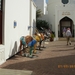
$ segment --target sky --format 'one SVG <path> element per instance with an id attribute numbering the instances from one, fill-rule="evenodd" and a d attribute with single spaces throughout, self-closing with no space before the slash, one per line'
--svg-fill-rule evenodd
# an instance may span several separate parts
<path id="1" fill-rule="evenodd" d="M 46 4 L 48 1 L 49 0 L 46 0 Z"/>

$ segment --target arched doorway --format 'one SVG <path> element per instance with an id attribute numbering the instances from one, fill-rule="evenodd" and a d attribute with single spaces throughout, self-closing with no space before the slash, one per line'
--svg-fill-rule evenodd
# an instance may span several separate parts
<path id="1" fill-rule="evenodd" d="M 59 29 L 59 34 L 58 32 L 59 36 L 59 37 L 63 37 L 63 28 L 67 28 L 66 29 L 69 27 L 70 28 L 73 35 L 71 36 L 74 36 L 74 27 L 72 19 L 69 18 L 69 17 L 65 17 L 60 20 Z"/>

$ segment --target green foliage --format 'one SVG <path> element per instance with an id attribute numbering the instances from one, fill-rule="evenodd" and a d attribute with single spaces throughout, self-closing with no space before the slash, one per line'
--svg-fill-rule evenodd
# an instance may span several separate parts
<path id="1" fill-rule="evenodd" d="M 37 20 L 36 22 L 36 26 L 40 31 L 41 29 L 41 27 L 46 29 L 50 28 L 49 27 L 48 21 L 47 23 L 45 20 Z"/>
<path id="2" fill-rule="evenodd" d="M 48 21 L 47 23 L 45 20 L 39 20 L 38 18 L 42 16 L 41 10 L 39 8 L 36 12 L 36 25 L 37 29 L 41 30 L 41 27 L 46 29 L 50 28 L 49 27 Z"/>
<path id="3" fill-rule="evenodd" d="M 53 33 L 51 33 L 51 38 L 54 38 L 55 37 Z"/>
<path id="4" fill-rule="evenodd" d="M 36 18 L 37 20 L 40 16 L 41 18 L 42 12 L 41 14 L 41 9 L 38 9 L 36 12 Z"/>

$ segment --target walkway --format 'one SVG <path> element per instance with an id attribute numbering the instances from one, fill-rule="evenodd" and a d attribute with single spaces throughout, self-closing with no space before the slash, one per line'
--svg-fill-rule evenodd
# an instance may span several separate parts
<path id="1" fill-rule="evenodd" d="M 35 54 L 39 57 L 33 58 L 29 58 L 23 57 L 16 55 L 10 59 L 5 62 L 5 63 L 0 66 L 0 68 L 10 69 L 23 70 L 28 70 L 33 71 L 33 74 L 36 75 L 75 75 L 75 55 L 74 42 L 72 42 L 72 45 L 68 46 L 66 45 L 66 41 L 53 41 L 55 42 L 46 43 L 46 48 L 44 48 L 42 52 L 41 50 L 39 54 Z"/>

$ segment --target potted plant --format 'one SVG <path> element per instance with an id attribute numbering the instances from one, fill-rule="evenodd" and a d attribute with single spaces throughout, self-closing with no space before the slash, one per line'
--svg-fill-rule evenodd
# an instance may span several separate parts
<path id="1" fill-rule="evenodd" d="M 55 37 L 53 32 L 51 32 L 50 41 L 54 41 L 54 37 Z"/>

